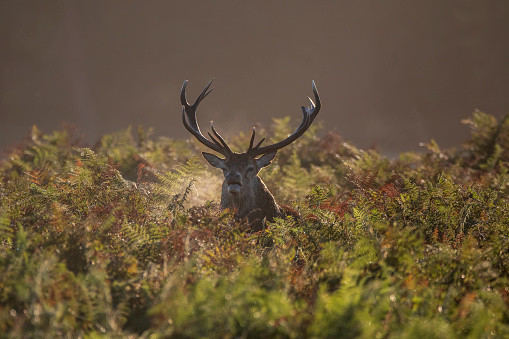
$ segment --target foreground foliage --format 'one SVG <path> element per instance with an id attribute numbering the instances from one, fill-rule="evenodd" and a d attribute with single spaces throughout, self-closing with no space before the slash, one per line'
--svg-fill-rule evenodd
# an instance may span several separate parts
<path id="1" fill-rule="evenodd" d="M 432 140 L 423 153 L 403 153 L 398 160 L 387 159 L 374 150 L 360 151 L 331 132 L 318 139 L 314 127 L 296 143 L 280 151 L 274 163 L 260 174 L 277 198 L 300 213 L 301 219 L 277 220 L 261 233 L 248 233 L 243 221 L 233 220 L 232 211 L 221 211 L 213 201 L 218 201 L 221 178 L 198 157 L 198 145 L 188 141 L 150 138 L 149 132 L 139 128 L 135 139 L 130 129 L 105 136 L 93 149 L 81 147 L 68 129 L 44 135 L 34 127 L 29 141 L 9 154 L 0 166 L 0 332 L 4 337 L 135 338 L 263 337 L 314 338 L 472 338 L 509 336 L 509 206 L 508 202 L 509 118 L 500 121 L 479 111 L 465 121 L 472 129 L 472 137 L 460 150 L 443 150 Z M 276 120 L 272 133 L 279 140 L 291 130 L 288 119 Z M 241 134 L 233 139 L 233 146 L 244 149 L 249 139 Z"/>

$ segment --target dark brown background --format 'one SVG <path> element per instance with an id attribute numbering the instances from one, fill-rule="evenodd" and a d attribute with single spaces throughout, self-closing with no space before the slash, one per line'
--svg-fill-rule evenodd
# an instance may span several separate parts
<path id="1" fill-rule="evenodd" d="M 292 116 L 296 121 L 301 118 L 300 105 L 306 104 L 306 96 L 311 95 L 311 79 L 316 81 L 324 105 L 319 117 L 327 130 L 335 130 L 361 148 L 376 145 L 389 156 L 404 150 L 418 149 L 418 143 L 433 138 L 442 146 L 458 146 L 468 135 L 468 129 L 459 122 L 477 108 L 500 117 L 509 111 L 509 1 L 239 1 L 13 1 L 0 0 L 0 148 L 21 140 L 32 123 L 48 132 L 59 128 L 63 121 L 77 125 L 91 144 L 104 134 L 131 125 L 154 126 L 156 134 L 177 138 L 188 137 L 182 126 L 178 96 L 183 79 L 190 79 L 189 94 L 194 98 L 210 78 L 215 77 L 214 92 L 202 105 L 199 115 L 203 130 L 213 118 L 219 131 L 227 136 L 243 130 L 247 133 L 255 122 L 269 124 L 272 117 Z"/>

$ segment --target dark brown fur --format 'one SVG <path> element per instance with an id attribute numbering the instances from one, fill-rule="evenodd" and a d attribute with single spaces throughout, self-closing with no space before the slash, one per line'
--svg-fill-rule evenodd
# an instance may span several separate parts
<path id="1" fill-rule="evenodd" d="M 267 221 L 272 222 L 275 217 L 282 217 L 283 215 L 281 207 L 277 203 L 272 195 L 266 186 L 260 178 L 257 175 L 254 179 L 254 189 L 244 196 L 234 196 L 228 192 L 226 180 L 223 182 L 221 200 L 221 204 L 222 208 L 234 208 L 237 217 L 243 219 L 247 217 L 250 228 L 254 231 L 258 231 L 264 228 L 263 220 L 266 218 Z"/>
<path id="2" fill-rule="evenodd" d="M 221 207 L 235 210 L 235 216 L 241 219 L 246 218 L 252 230 L 257 231 L 263 229 L 264 225 L 263 220 L 273 221 L 275 217 L 282 217 L 284 214 L 282 209 L 277 203 L 271 193 L 258 175 L 261 168 L 268 166 L 276 153 L 265 155 L 257 159 L 245 154 L 232 154 L 225 159 L 222 159 L 214 155 L 207 153 L 203 153 L 205 159 L 213 166 L 222 169 L 225 177 L 222 187 L 221 200 Z M 233 192 L 229 191 L 229 185 L 233 182 L 238 183 L 240 187 L 239 192 Z"/>

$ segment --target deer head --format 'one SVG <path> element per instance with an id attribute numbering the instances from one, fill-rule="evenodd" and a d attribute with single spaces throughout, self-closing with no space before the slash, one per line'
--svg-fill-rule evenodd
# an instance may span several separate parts
<path id="1" fill-rule="evenodd" d="M 209 148 L 225 157 L 221 158 L 211 153 L 201 152 L 211 166 L 222 169 L 224 176 L 221 204 L 223 208 L 235 207 L 238 216 L 242 218 L 246 216 L 254 215 L 258 218 L 266 217 L 270 219 L 281 214 L 280 208 L 257 174 L 264 167 L 268 166 L 274 158 L 278 150 L 290 144 L 304 134 L 315 118 L 321 107 L 320 99 L 314 81 L 312 84 L 316 105 L 309 97 L 310 107 L 302 106 L 303 119 L 299 127 L 287 138 L 277 143 L 261 147 L 264 138 L 254 146 L 255 128 L 253 130 L 248 150 L 242 154 L 233 152 L 221 136 L 215 129 L 211 121 L 211 128 L 213 135 L 209 132 L 210 141 L 201 132 L 196 119 L 196 110 L 199 104 L 213 89 L 209 89 L 213 79 L 207 84 L 192 106 L 187 102 L 186 95 L 187 79 L 183 84 L 181 91 L 182 119 L 185 127 L 196 139 Z"/>

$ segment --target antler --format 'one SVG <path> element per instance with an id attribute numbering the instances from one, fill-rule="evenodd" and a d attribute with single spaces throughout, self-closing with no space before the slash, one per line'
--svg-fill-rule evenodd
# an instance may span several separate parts
<path id="1" fill-rule="evenodd" d="M 303 118 L 302 122 L 295 132 L 285 139 L 275 144 L 262 147 L 260 147 L 261 143 L 266 139 L 262 139 L 257 145 L 253 147 L 253 143 L 255 136 L 255 131 L 254 127 L 248 151 L 246 153 L 254 157 L 263 154 L 274 152 L 288 145 L 293 142 L 297 139 L 304 134 L 304 132 L 308 129 L 318 113 L 321 107 L 321 104 L 318 92 L 314 81 L 312 81 L 312 86 L 316 103 L 316 105 L 312 99 L 308 97 L 310 103 L 310 107 L 302 106 Z"/>
<path id="2" fill-rule="evenodd" d="M 212 78 L 192 105 L 187 102 L 186 95 L 187 80 L 184 81 L 181 91 L 182 115 L 183 123 L 187 130 L 196 137 L 196 139 L 209 148 L 226 156 L 232 154 L 231 150 L 224 140 L 217 132 L 214 127 L 211 121 L 211 127 L 213 134 L 217 137 L 217 141 L 209 132 L 208 134 L 212 141 L 208 140 L 201 132 L 196 119 L 196 110 L 200 102 L 213 90 L 209 88 L 213 80 Z"/>

